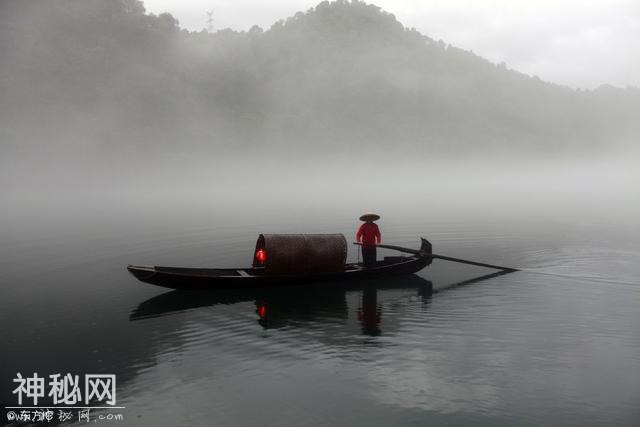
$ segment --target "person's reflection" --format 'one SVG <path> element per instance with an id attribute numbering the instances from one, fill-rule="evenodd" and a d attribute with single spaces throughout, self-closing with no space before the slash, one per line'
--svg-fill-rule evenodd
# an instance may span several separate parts
<path id="1" fill-rule="evenodd" d="M 379 327 L 381 320 L 381 311 L 377 301 L 377 289 L 372 288 L 363 290 L 362 304 L 358 311 L 358 319 L 361 324 L 363 334 L 373 336 L 377 336 L 381 334 L 381 331 Z"/>

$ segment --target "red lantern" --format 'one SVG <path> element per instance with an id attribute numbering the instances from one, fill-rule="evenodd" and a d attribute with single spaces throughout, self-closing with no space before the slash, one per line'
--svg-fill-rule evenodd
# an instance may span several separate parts
<path id="1" fill-rule="evenodd" d="M 261 248 L 256 253 L 256 257 L 257 261 L 261 264 L 265 264 L 267 257 L 266 251 L 265 250 Z"/>

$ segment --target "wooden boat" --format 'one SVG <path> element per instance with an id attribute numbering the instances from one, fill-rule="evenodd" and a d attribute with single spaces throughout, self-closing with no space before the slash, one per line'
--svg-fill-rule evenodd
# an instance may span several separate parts
<path id="1" fill-rule="evenodd" d="M 366 267 L 361 263 L 345 263 L 346 255 L 346 241 L 343 235 L 260 235 L 254 254 L 254 266 L 249 268 L 191 268 L 131 265 L 126 268 L 140 281 L 160 286 L 176 289 L 190 289 L 201 290 L 251 288 L 298 285 L 314 282 L 327 282 L 368 279 L 415 273 L 431 263 L 431 244 L 425 239 L 421 238 L 421 247 L 412 256 L 395 256 L 385 257 L 372 267 Z"/>

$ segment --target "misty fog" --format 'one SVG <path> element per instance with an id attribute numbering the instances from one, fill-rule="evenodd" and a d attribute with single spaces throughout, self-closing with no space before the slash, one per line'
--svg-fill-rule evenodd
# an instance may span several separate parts
<path id="1" fill-rule="evenodd" d="M 286 18 L 267 29 L 255 27 L 248 31 L 188 32 L 169 14 L 149 15 L 140 1 L 3 0 L 0 5 L 0 189 L 6 214 L 35 209 L 40 213 L 85 210 L 133 210 L 146 204 L 179 211 L 223 206 L 230 212 L 256 209 L 276 215 L 299 215 L 314 211 L 351 214 L 368 209 L 433 218 L 540 218 L 575 217 L 602 220 L 632 219 L 640 212 L 640 175 L 637 164 L 640 129 L 640 89 L 606 86 L 590 91 L 575 90 L 534 78 L 407 28 L 380 8 L 358 1 L 321 2 L 316 8 Z"/>

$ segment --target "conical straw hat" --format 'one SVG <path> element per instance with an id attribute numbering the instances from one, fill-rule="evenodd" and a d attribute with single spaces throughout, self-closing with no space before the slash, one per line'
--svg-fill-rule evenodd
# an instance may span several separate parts
<path id="1" fill-rule="evenodd" d="M 380 215 L 370 212 L 368 212 L 364 214 L 358 218 L 362 221 L 375 221 L 379 219 L 380 219 Z"/>

